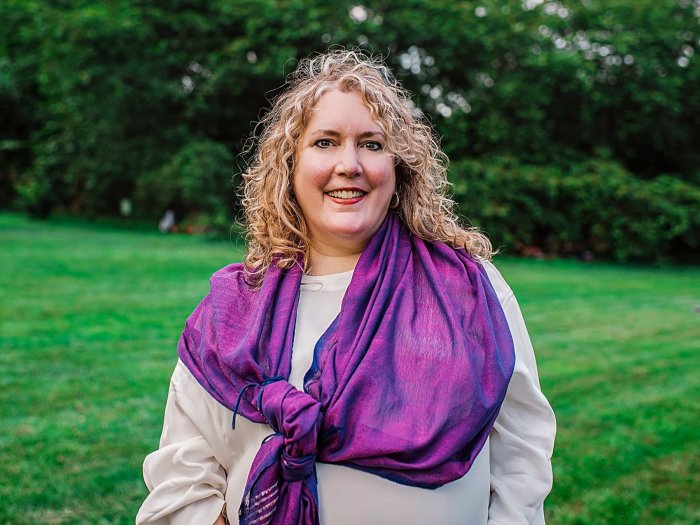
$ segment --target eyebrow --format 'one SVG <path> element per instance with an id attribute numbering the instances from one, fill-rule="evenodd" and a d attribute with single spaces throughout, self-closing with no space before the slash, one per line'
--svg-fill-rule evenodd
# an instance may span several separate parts
<path id="1" fill-rule="evenodd" d="M 339 137 L 341 134 L 337 131 L 329 129 L 317 129 L 310 134 L 315 135 L 326 135 L 334 137 Z M 380 131 L 366 131 L 359 134 L 359 138 L 366 138 L 378 136 L 385 139 L 385 134 Z"/>

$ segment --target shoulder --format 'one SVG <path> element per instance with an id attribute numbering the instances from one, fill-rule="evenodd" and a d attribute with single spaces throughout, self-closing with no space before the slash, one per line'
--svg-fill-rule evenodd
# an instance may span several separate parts
<path id="1" fill-rule="evenodd" d="M 482 261 L 480 263 L 483 267 L 493 288 L 496 293 L 500 303 L 503 306 L 511 300 L 514 295 L 512 290 L 494 264 L 489 261 Z"/>
<path id="2" fill-rule="evenodd" d="M 210 285 L 212 289 L 216 286 L 231 286 L 249 288 L 247 281 L 248 274 L 243 264 L 241 263 L 234 263 L 225 266 L 213 273 L 210 279 Z"/>
<path id="3" fill-rule="evenodd" d="M 246 272 L 242 263 L 235 263 L 226 266 L 216 271 L 210 278 L 210 289 L 187 318 L 179 346 L 179 355 L 183 356 L 182 350 L 186 349 L 191 352 L 198 348 L 201 340 L 207 330 L 212 328 L 217 318 L 234 318 L 247 308 L 247 298 L 252 290 L 246 281 Z"/>
<path id="4" fill-rule="evenodd" d="M 428 248 L 427 252 L 432 260 L 430 262 L 433 271 L 440 273 L 442 269 L 456 264 L 467 269 L 467 273 L 475 272 L 479 274 L 482 281 L 488 281 L 495 293 L 502 308 L 513 298 L 513 292 L 493 262 L 480 259 L 475 257 L 462 248 L 457 248 L 443 241 L 430 241 L 422 240 L 418 241 Z M 443 279 L 443 285 L 450 286 L 449 279 Z M 463 287 L 463 281 L 458 283 L 451 283 L 456 286 Z"/>
<path id="5" fill-rule="evenodd" d="M 235 318 L 245 312 L 255 297 L 257 292 L 250 282 L 250 275 L 242 263 L 233 263 L 218 270 L 211 276 L 209 293 L 206 298 L 212 311 L 221 313 L 224 317 L 229 316 Z"/>

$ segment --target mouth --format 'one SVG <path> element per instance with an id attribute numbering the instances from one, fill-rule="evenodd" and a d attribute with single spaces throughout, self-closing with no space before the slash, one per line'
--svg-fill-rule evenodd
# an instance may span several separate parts
<path id="1" fill-rule="evenodd" d="M 325 192 L 325 194 L 335 199 L 342 200 L 357 200 L 362 198 L 367 192 L 357 189 L 339 189 L 341 190 L 336 190 Z"/>

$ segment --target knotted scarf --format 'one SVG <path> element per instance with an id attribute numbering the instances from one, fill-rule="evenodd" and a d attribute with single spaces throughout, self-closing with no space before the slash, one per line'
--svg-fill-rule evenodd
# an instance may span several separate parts
<path id="1" fill-rule="evenodd" d="M 228 409 L 254 422 L 268 424 L 275 431 L 261 446 L 252 464 L 239 513 L 240 524 L 318 524 L 316 461 L 344 465 L 411 486 L 435 488 L 465 476 L 488 437 L 503 400 L 515 364 L 513 343 L 502 309 L 483 267 L 466 253 L 439 242 L 427 242 L 409 233 L 398 217 L 390 212 L 363 252 L 344 297 L 339 314 L 315 346 L 312 366 L 305 376 L 303 393 L 288 383 L 302 270 L 297 266 L 282 271 L 273 263 L 258 290 L 248 286 L 242 264 L 229 265 L 212 276 L 210 292 L 188 319 L 178 347 L 179 356 L 205 390 Z"/>

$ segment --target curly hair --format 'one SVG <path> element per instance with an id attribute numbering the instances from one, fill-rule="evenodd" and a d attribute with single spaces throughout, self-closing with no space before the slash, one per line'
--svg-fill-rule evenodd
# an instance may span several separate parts
<path id="1" fill-rule="evenodd" d="M 309 263 L 310 234 L 302 212 L 296 200 L 293 189 L 296 145 L 310 117 L 310 113 L 324 94 L 333 89 L 359 94 L 387 138 L 386 150 L 395 158 L 398 205 L 393 209 L 412 233 L 426 240 L 446 242 L 456 248 L 463 248 L 475 258 L 489 260 L 493 253 L 491 243 L 485 235 L 473 228 L 462 228 L 454 211 L 454 203 L 448 196 L 447 157 L 441 150 L 431 127 L 380 58 L 366 55 L 362 51 L 341 49 L 303 59 L 287 80 L 286 89 L 277 97 L 272 106 L 255 128 L 262 132 L 252 139 L 248 149 L 254 153 L 251 162 L 242 175 L 244 184 L 242 202 L 247 230 L 247 252 L 244 262 L 247 271 L 260 278 L 274 261 L 282 269 L 301 263 L 306 271 Z"/>

